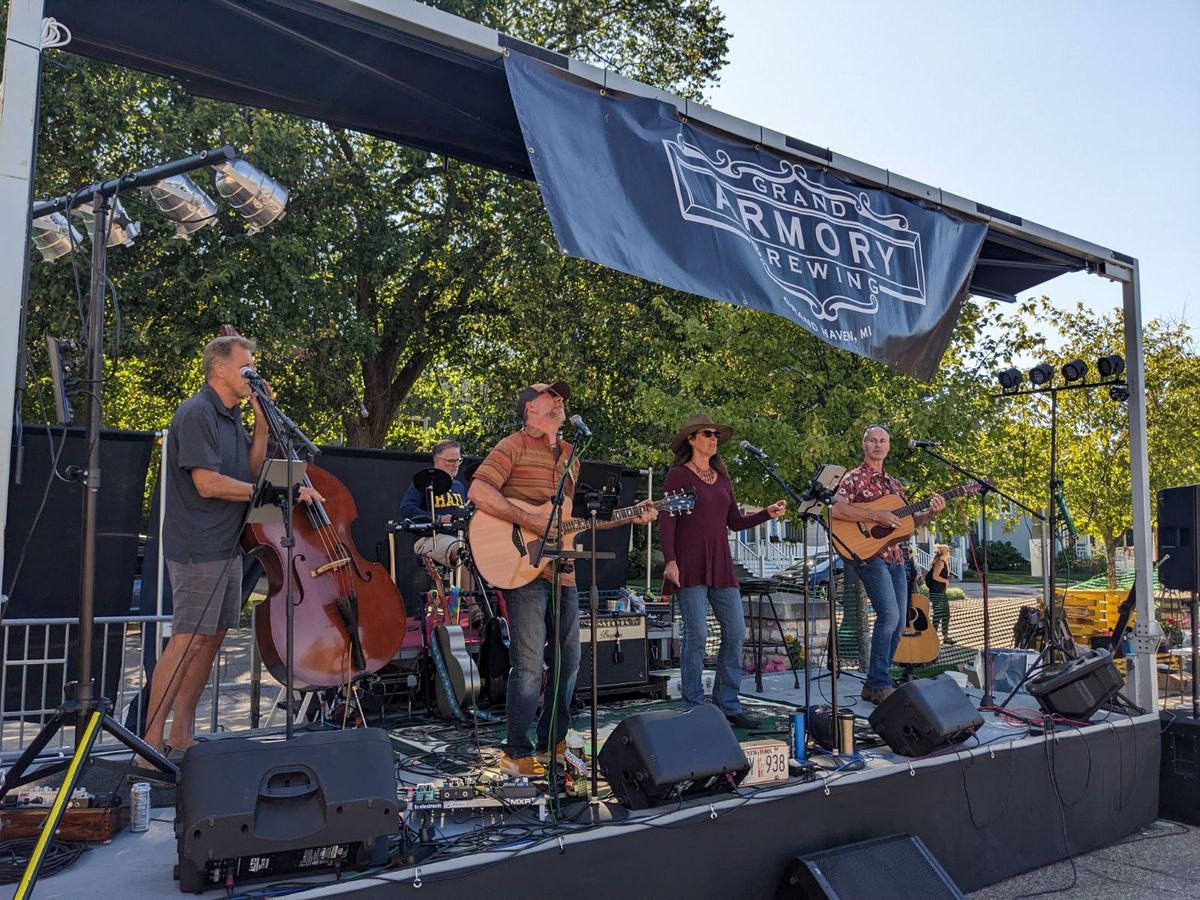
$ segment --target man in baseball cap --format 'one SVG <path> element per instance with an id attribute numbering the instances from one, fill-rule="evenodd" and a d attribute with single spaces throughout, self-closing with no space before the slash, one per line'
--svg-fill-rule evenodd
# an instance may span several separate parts
<path id="1" fill-rule="evenodd" d="M 550 384 L 544 383 L 535 383 L 528 386 L 521 391 L 518 397 L 517 408 L 517 420 L 520 425 L 525 425 L 525 407 L 528 402 L 545 393 L 551 393 L 565 401 L 570 398 L 570 387 L 565 381 L 559 380 Z"/>

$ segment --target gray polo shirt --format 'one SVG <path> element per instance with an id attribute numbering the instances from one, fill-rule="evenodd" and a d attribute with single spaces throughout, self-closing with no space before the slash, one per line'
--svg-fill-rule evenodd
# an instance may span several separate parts
<path id="1" fill-rule="evenodd" d="M 240 406 L 226 408 L 212 387 L 206 384 L 179 407 L 171 421 L 167 445 L 166 478 L 166 512 L 163 530 L 164 558 L 178 562 L 197 562 L 226 559 L 240 553 L 239 539 L 248 503 L 201 497 L 191 477 L 192 469 L 207 469 L 243 481 L 252 481 L 249 470 L 249 450 L 251 439 L 242 423 Z"/>

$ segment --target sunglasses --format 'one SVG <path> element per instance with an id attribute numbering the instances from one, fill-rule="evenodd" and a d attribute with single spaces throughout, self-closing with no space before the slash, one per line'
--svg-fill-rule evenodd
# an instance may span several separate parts
<path id="1" fill-rule="evenodd" d="M 719 438 L 721 433 L 717 430 L 709 429 L 704 429 L 697 432 L 693 433 L 693 437 L 698 435 L 702 435 L 709 438 Z"/>

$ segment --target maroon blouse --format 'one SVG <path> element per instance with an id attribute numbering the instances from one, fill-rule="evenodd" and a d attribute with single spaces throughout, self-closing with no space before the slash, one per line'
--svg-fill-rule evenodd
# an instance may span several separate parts
<path id="1" fill-rule="evenodd" d="M 743 531 L 770 519 L 767 509 L 751 515 L 743 515 L 739 510 L 729 478 L 721 475 L 710 485 L 700 479 L 686 464 L 669 469 L 664 484 L 664 492 L 689 488 L 696 492 L 695 510 L 689 514 L 659 517 L 661 544 L 666 562 L 676 561 L 679 569 L 681 587 L 704 585 L 712 588 L 739 587 L 729 547 L 727 531 Z M 664 587 L 664 592 L 674 592 L 669 582 Z"/>

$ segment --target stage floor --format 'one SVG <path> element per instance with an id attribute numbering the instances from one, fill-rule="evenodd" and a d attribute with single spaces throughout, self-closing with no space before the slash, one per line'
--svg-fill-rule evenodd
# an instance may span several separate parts
<path id="1" fill-rule="evenodd" d="M 784 862 L 792 855 L 890 833 L 917 832 L 963 889 L 971 890 L 1066 858 L 1063 829 L 1074 854 L 1109 845 L 1157 818 L 1158 718 L 1099 714 L 1091 727 L 1066 729 L 1051 737 L 1036 736 L 990 713 L 978 735 L 947 755 L 913 761 L 880 747 L 862 747 L 860 764 L 822 772 L 815 782 L 796 781 L 633 814 L 621 824 L 563 831 L 562 840 L 509 841 L 504 849 L 421 865 L 421 895 L 460 896 L 479 890 L 490 898 L 527 895 L 531 884 L 558 884 L 579 898 L 635 889 L 638 896 L 772 896 Z M 148 833 L 121 832 L 109 845 L 93 845 L 71 868 L 40 880 L 35 896 L 153 898 L 178 895 L 172 807 L 157 807 Z M 764 675 L 764 691 L 756 695 L 753 675 L 743 680 L 747 711 L 766 714 L 767 727 L 738 738 L 786 737 L 788 707 L 805 705 L 790 672 Z M 416 868 L 395 870 L 328 887 L 329 875 L 312 877 L 314 888 L 292 896 L 319 897 L 350 892 L 388 896 L 414 887 Z M 874 707 L 859 698 L 861 681 L 845 673 L 837 682 L 838 702 L 864 719 Z M 490 750 L 493 726 L 462 730 L 436 724 L 433 735 Z M 605 704 L 602 731 L 646 704 Z M 813 679 L 813 705 L 828 704 L 832 698 L 830 678 Z M 430 734 L 396 732 L 393 737 L 427 747 Z M 1019 695 L 1012 709 L 1037 710 L 1030 698 Z M 450 837 L 475 825 L 468 820 L 438 836 Z M 574 725 L 585 734 L 589 723 L 586 707 Z M 423 765 L 405 780 L 430 780 Z M 12 897 L 14 886 L 0 887 L 0 898 Z M 264 885 L 247 883 L 239 888 L 249 892 Z M 733 846 L 740 866 L 729 867 Z M 155 791 L 160 803 L 171 795 Z M 712 859 L 711 874 L 701 863 Z M 967 691 L 977 704 L 978 691 Z"/>

